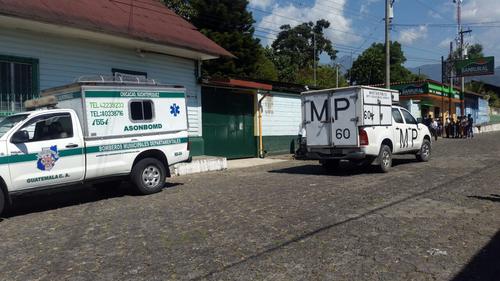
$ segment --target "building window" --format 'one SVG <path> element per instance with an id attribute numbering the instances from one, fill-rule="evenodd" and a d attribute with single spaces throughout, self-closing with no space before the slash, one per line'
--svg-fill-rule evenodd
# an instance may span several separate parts
<path id="1" fill-rule="evenodd" d="M 129 107 L 130 115 L 130 119 L 134 122 L 146 122 L 151 121 L 153 120 L 154 112 L 154 105 L 152 101 L 150 100 L 136 100 L 130 102 Z"/>
<path id="2" fill-rule="evenodd" d="M 38 96 L 39 89 L 38 60 L 34 59 L 17 57 L 5 56 L 0 56 L 0 115 L 7 115 L 11 112 L 22 111 L 24 101 Z"/>
<path id="3" fill-rule="evenodd" d="M 121 78 L 125 80 L 128 78 L 128 79 L 133 78 L 137 78 L 147 79 L 147 74 L 146 72 L 142 72 L 129 70 L 122 69 L 112 68 L 112 72 L 113 76 L 117 78 Z"/>

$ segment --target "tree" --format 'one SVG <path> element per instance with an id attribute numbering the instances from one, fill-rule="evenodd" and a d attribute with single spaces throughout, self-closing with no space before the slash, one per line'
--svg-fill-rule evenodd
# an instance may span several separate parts
<path id="1" fill-rule="evenodd" d="M 257 59 L 260 55 L 260 47 L 259 40 L 253 37 L 254 31 L 253 25 L 254 21 L 252 15 L 247 9 L 248 0 L 190 0 L 191 6 L 196 11 L 193 15 L 190 20 L 201 32 L 218 44 L 236 56 L 236 58 L 229 58 L 225 57 L 215 60 L 207 61 L 203 63 L 203 68 L 204 74 L 226 76 L 245 76 L 250 77 L 255 73 L 257 66 Z"/>
<path id="2" fill-rule="evenodd" d="M 186 20 L 190 20 L 190 19 L 195 13 L 196 12 L 191 5 L 189 0 L 161 0 L 161 2 L 165 4 L 168 8 L 175 12 L 178 15 L 186 19 Z"/>
<path id="3" fill-rule="evenodd" d="M 279 76 L 280 80 L 288 82 L 295 82 L 296 74 L 298 71 L 314 67 L 314 62 L 318 61 L 321 54 L 326 53 L 332 60 L 336 58 L 336 52 L 333 47 L 331 41 L 324 36 L 324 32 L 331 24 L 322 18 L 315 23 L 311 22 L 303 23 L 292 28 L 290 25 L 284 25 L 280 27 L 280 32 L 277 36 L 276 40 L 272 43 L 272 53 L 268 54 L 276 66 L 279 72 Z"/>
<path id="4" fill-rule="evenodd" d="M 385 79 L 385 44 L 379 43 L 374 43 L 369 47 L 354 61 L 352 68 L 348 72 L 347 76 L 350 77 L 352 83 L 360 85 L 371 85 L 384 83 Z M 402 82 L 413 81 L 421 79 L 422 77 L 414 74 L 403 66 L 406 60 L 400 44 L 396 41 L 391 43 L 390 50 L 390 58 L 391 82 Z"/>
<path id="5" fill-rule="evenodd" d="M 484 57 L 483 50 L 483 46 L 480 44 L 474 44 L 467 47 L 467 58 L 474 59 L 482 57 Z M 460 50 L 461 49 L 456 49 L 452 54 L 453 59 L 461 59 Z"/>
<path id="6" fill-rule="evenodd" d="M 261 47 L 261 49 L 256 65 L 256 70 L 252 78 L 264 80 L 274 81 L 278 81 L 278 70 L 273 62 L 270 58 L 273 50 L 268 47 L 264 48 Z"/>
<path id="7" fill-rule="evenodd" d="M 337 71 L 336 67 L 329 65 L 320 65 L 317 69 L 317 73 L 316 86 L 320 88 L 333 88 L 337 87 L 336 80 Z M 296 83 L 310 86 L 314 85 L 313 72 L 313 68 L 309 67 L 301 70 L 297 73 L 296 79 Z M 348 85 L 346 80 L 344 76 L 339 73 L 339 82 L 338 86 L 343 87 Z"/>

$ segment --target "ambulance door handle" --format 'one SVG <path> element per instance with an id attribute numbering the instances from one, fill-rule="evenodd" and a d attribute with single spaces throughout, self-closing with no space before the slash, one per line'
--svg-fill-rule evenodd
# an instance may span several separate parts
<path id="1" fill-rule="evenodd" d="M 138 139 L 134 139 L 136 138 L 132 139 L 130 140 L 132 141 L 138 141 Z"/>
<path id="2" fill-rule="evenodd" d="M 67 145 L 66 144 L 66 148 L 74 148 L 78 147 L 78 144 L 75 144 L 71 143 Z"/>

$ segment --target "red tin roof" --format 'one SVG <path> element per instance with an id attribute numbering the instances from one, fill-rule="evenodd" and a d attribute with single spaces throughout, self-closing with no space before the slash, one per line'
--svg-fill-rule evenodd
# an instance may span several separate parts
<path id="1" fill-rule="evenodd" d="M 233 55 L 202 34 L 190 23 L 167 8 L 157 0 L 25 0 L 0 0 L 0 15 L 15 17 L 47 23 L 66 26 L 124 37 L 165 45 L 187 49 L 210 55 L 235 57 Z"/>
<path id="2" fill-rule="evenodd" d="M 207 86 L 219 86 L 236 88 L 240 88 L 257 89 L 271 91 L 273 88 L 273 86 L 269 84 L 261 83 L 252 81 L 236 79 L 227 78 L 216 78 L 218 79 L 213 79 L 205 80 L 203 84 Z"/>

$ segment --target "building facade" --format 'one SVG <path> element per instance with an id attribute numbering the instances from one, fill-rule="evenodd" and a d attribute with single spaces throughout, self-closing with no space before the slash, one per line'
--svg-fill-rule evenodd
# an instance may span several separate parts
<path id="1" fill-rule="evenodd" d="M 116 76 L 133 75 L 156 80 L 161 83 L 184 86 L 187 91 L 187 109 L 190 136 L 194 138 L 201 137 L 202 131 L 201 103 L 200 66 L 202 60 L 232 55 L 196 30 L 196 28 L 155 0 L 133 0 L 124 2 L 84 0 L 71 2 L 64 0 L 0 0 L 0 114 L 6 115 L 23 110 L 23 102 L 36 96 L 45 89 L 72 83 L 81 76 L 98 75 Z"/>

